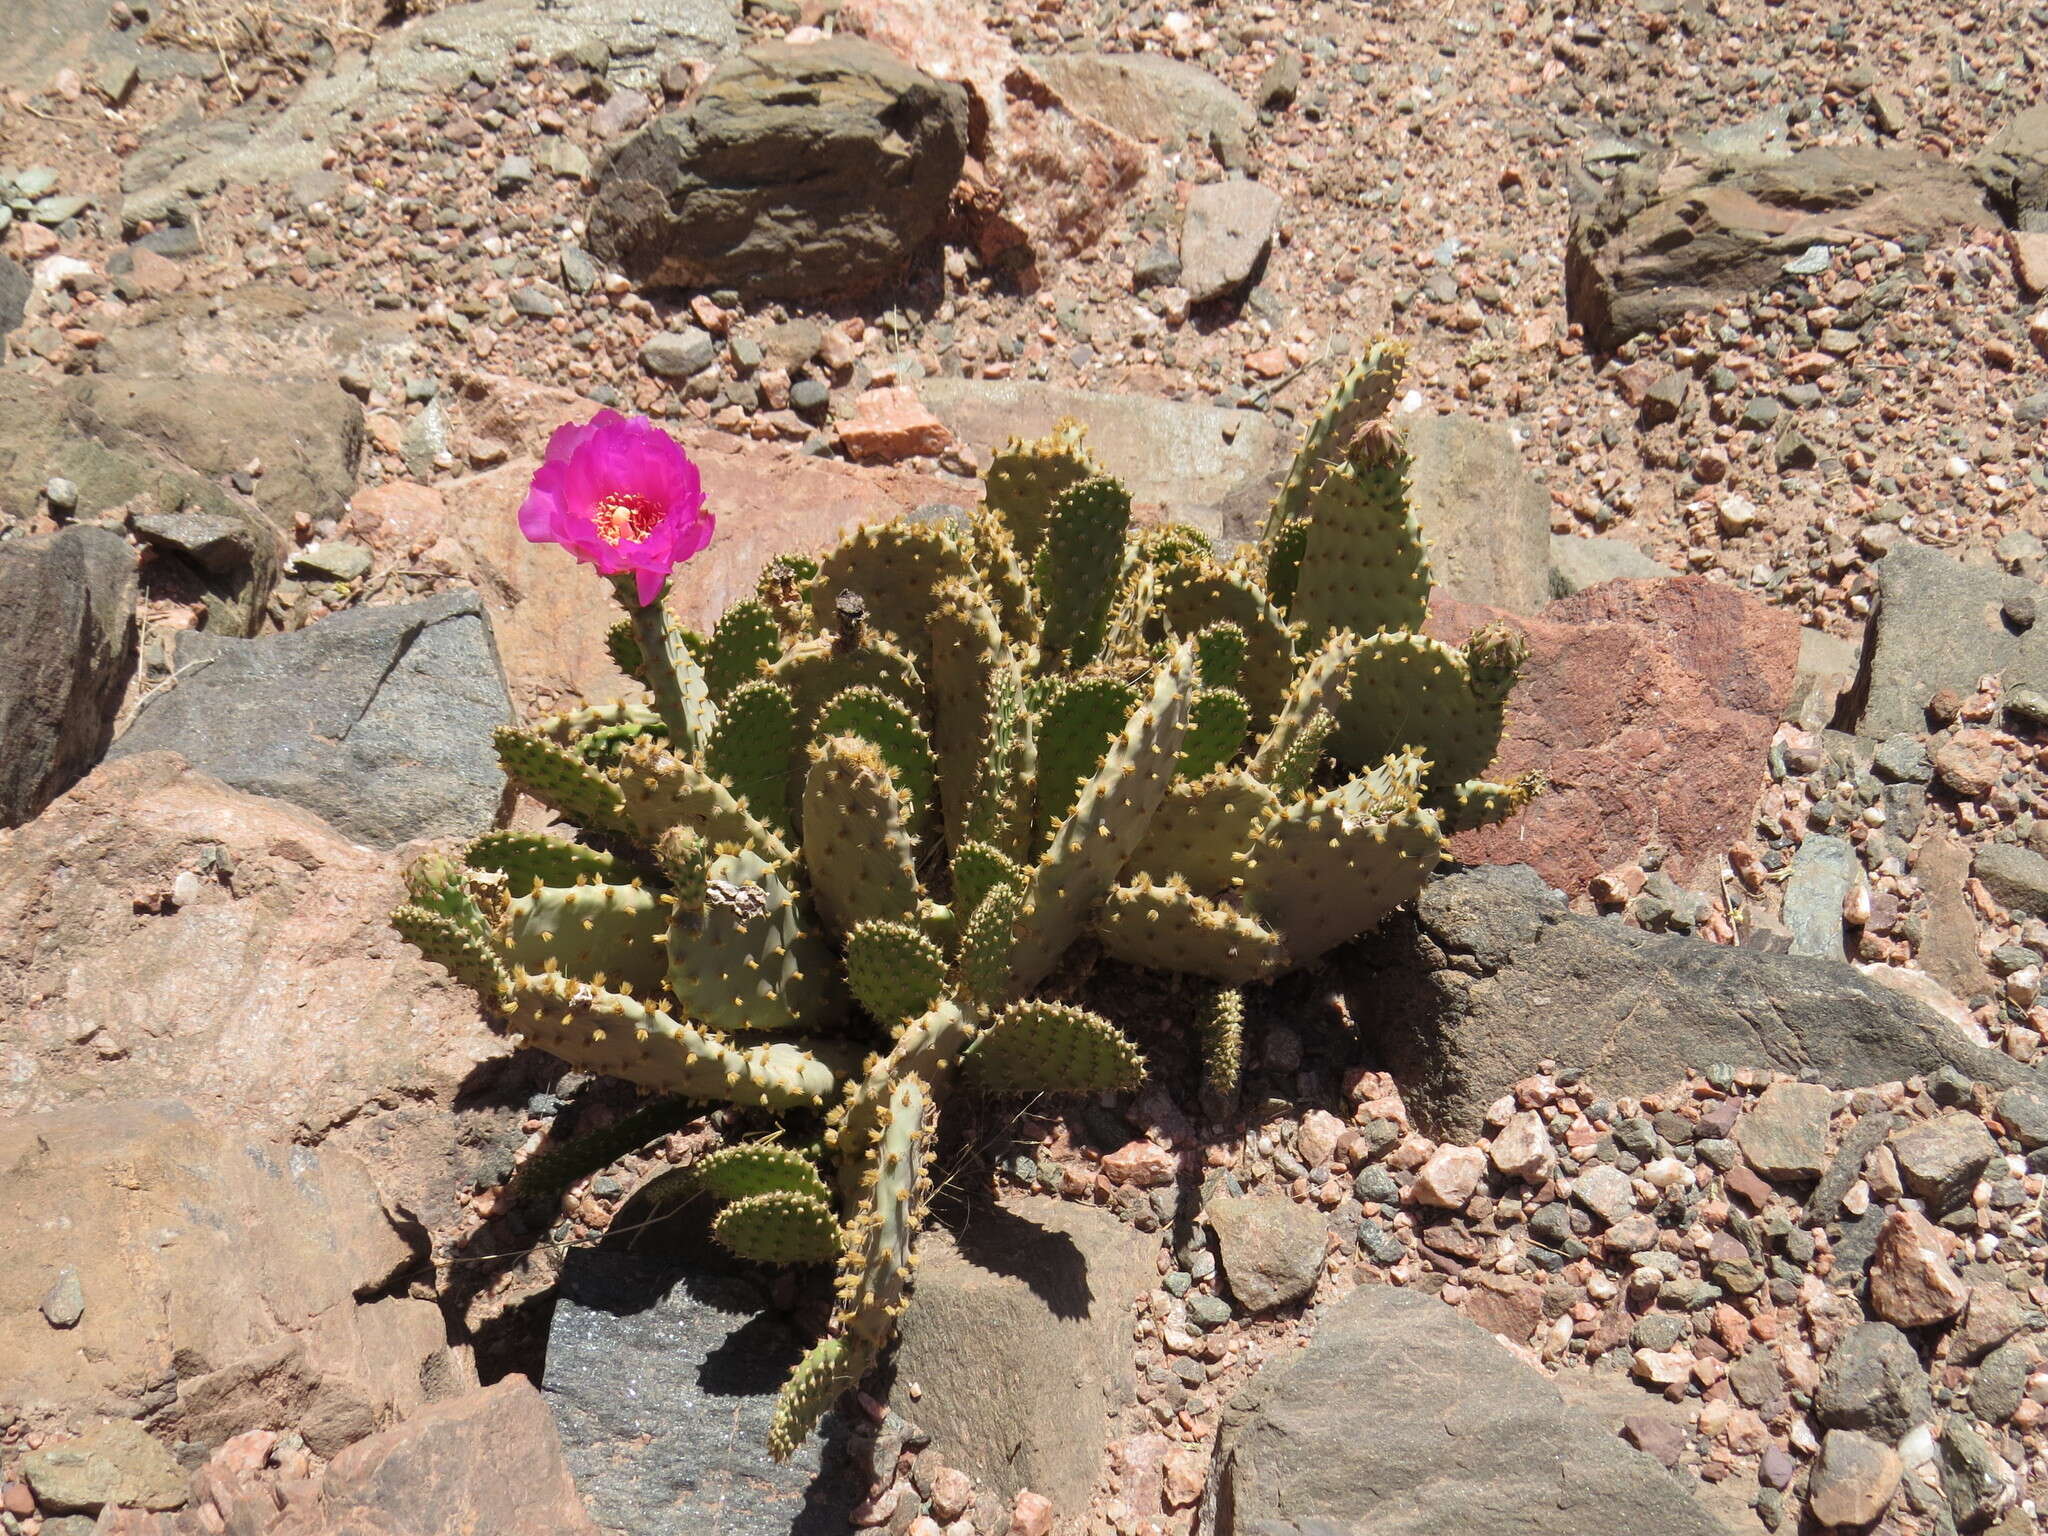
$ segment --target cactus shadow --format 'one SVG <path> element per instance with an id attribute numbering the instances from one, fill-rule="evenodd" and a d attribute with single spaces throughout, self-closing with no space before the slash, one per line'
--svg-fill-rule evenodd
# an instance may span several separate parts
<path id="1" fill-rule="evenodd" d="M 1085 1254 L 1068 1234 L 1036 1224 L 993 1202 L 977 1202 L 951 1233 L 961 1257 L 979 1268 L 1022 1281 L 1055 1317 L 1068 1321 L 1088 1316 L 1094 1299 Z"/>

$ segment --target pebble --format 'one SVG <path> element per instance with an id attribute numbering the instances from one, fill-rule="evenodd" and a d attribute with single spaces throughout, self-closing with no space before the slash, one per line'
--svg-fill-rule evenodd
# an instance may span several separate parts
<path id="1" fill-rule="evenodd" d="M 1471 1199 L 1486 1169 L 1487 1154 L 1478 1149 L 1447 1145 L 1436 1149 L 1418 1171 L 1409 1191 L 1419 1203 L 1455 1210 L 1463 1208 Z"/>
<path id="2" fill-rule="evenodd" d="M 1777 1181 L 1801 1181 L 1817 1179 L 1827 1168 L 1826 1142 L 1834 1095 L 1820 1084 L 1773 1083 L 1744 1112 L 1734 1127 L 1734 1138 L 1748 1164 L 1764 1177 Z"/>
<path id="3" fill-rule="evenodd" d="M 1921 1328 L 1947 1321 L 1962 1310 L 1968 1294 L 1946 1259 L 1954 1239 L 1911 1210 L 1898 1210 L 1888 1216 L 1880 1230 L 1870 1272 L 1870 1305 L 1879 1318 L 1903 1328 Z"/>
<path id="4" fill-rule="evenodd" d="M 1808 1486 L 1808 1507 L 1815 1520 L 1828 1526 L 1859 1527 L 1872 1523 L 1885 1510 L 1897 1488 L 1902 1471 L 1899 1455 L 1890 1447 L 1856 1430 L 1831 1429 L 1824 1440 Z"/>
<path id="5" fill-rule="evenodd" d="M 1634 1210 L 1634 1195 L 1631 1183 L 1627 1176 L 1609 1165 L 1599 1164 L 1584 1171 L 1573 1180 L 1572 1197 L 1604 1223 L 1612 1226 Z"/>

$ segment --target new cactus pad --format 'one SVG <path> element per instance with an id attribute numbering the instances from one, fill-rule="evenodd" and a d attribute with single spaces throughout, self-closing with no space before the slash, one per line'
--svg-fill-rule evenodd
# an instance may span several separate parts
<path id="1" fill-rule="evenodd" d="M 1075 947 L 1194 980 L 1188 1030 L 1213 1103 L 1235 1097 L 1243 1048 L 1240 987 L 1313 962 L 1416 894 L 1452 830 L 1514 815 L 1541 784 L 1485 779 L 1523 649 L 1511 631 L 1488 628 L 1456 647 L 1422 635 L 1430 568 L 1410 503 L 1406 451 L 1381 418 L 1401 371 L 1401 348 L 1382 343 L 1348 373 L 1308 426 L 1257 547 L 1225 552 L 1194 528 L 1146 526 L 1074 424 L 993 457 L 982 507 L 962 519 L 858 528 L 819 560 L 780 557 L 704 639 L 684 633 L 660 604 L 630 608 L 612 648 L 648 696 L 560 715 L 496 738 L 507 776 L 565 823 L 554 836 L 496 832 L 414 869 L 398 930 L 480 995 L 492 1020 L 536 1048 L 653 1090 L 782 1117 L 791 1138 L 738 1141 L 694 1165 L 695 1186 L 723 1201 L 714 1235 L 750 1259 L 838 1266 L 833 1332 L 799 1364 L 778 1405 L 770 1444 L 786 1456 L 887 1347 L 910 1287 L 936 1121 L 955 1092 L 1011 1095 L 1128 1089 L 1144 1074 L 1145 1056 L 1112 1020 L 1042 993 Z"/>

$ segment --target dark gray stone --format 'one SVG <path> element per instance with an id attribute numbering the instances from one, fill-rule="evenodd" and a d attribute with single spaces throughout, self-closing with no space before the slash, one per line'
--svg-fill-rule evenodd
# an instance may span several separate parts
<path id="1" fill-rule="evenodd" d="M 1334 954 L 1331 963 L 1370 1058 L 1396 1074 L 1409 1109 L 1433 1136 L 1481 1135 L 1487 1107 L 1545 1058 L 1582 1068 L 1599 1092 L 1636 1097 L 1668 1090 L 1704 1061 L 1806 1074 L 1837 1088 L 1897 1081 L 1949 1065 L 1995 1087 L 2039 1083 L 2037 1075 L 2004 1054 L 1978 1046 L 1928 1007 L 1837 962 L 1715 945 L 1685 936 L 1654 934 L 1571 912 L 1527 866 L 1491 866 L 1458 871 L 1430 881 L 1410 913 Z"/>
<path id="2" fill-rule="evenodd" d="M 2030 1151 L 2048 1144 L 2048 1092 L 2037 1086 L 2018 1086 L 2007 1089 L 1998 1096 L 1995 1105 L 1995 1112 L 2000 1123 L 2024 1150 Z"/>
<path id="3" fill-rule="evenodd" d="M 1969 1387 L 1969 1402 L 1972 1413 L 1987 1424 L 2000 1425 L 2012 1418 L 2024 1396 L 2027 1379 L 2032 1369 L 2032 1354 L 2026 1346 L 2018 1342 L 2010 1342 L 1994 1350 L 1977 1369 Z"/>
<path id="4" fill-rule="evenodd" d="M 345 835 L 379 847 L 441 834 L 475 835 L 492 825 L 503 788 L 490 733 L 510 719 L 511 708 L 488 619 L 474 592 L 452 592 L 415 603 L 347 610 L 297 632 L 251 640 L 218 639 L 204 632 L 183 636 L 177 655 L 178 683 L 151 700 L 113 746 L 113 757 L 155 750 L 175 750 L 200 770 L 240 789 L 289 801 L 318 813 Z"/>
<path id="5" fill-rule="evenodd" d="M 717 360 L 717 344 L 710 334 L 695 326 L 687 326 L 680 330 L 659 333 L 643 343 L 640 353 L 641 365 L 650 373 L 667 378 L 682 378 L 699 373 Z"/>
<path id="6" fill-rule="evenodd" d="M 1792 936 L 1791 954 L 1841 960 L 1844 952 L 1844 902 L 1861 873 L 1856 847 L 1844 837 L 1815 835 L 1805 839 L 1796 852 L 1784 889 L 1782 917 Z"/>
<path id="7" fill-rule="evenodd" d="M 1282 199 L 1272 188 L 1235 175 L 1223 181 L 1203 184 L 1190 194 L 1184 211 L 1180 242 L 1181 283 L 1195 304 L 1236 296 L 1251 283 L 1264 262 L 1278 227 Z"/>
<path id="8" fill-rule="evenodd" d="M 685 111 L 660 118 L 625 142 L 600 168 L 589 223 L 589 248 L 642 283 L 657 286 L 728 286 L 758 297 L 805 297 L 870 288 L 895 276 L 941 221 L 968 150 L 968 97 L 964 87 L 935 80 L 865 40 L 835 38 L 806 48 L 767 43 L 720 67 Z"/>
<path id="9" fill-rule="evenodd" d="M 2009 843 L 1990 843 L 1979 848 L 1973 858 L 1972 872 L 1999 903 L 2017 914 L 2032 917 L 2048 917 L 2048 858 L 2028 847 Z"/>
<path id="10" fill-rule="evenodd" d="M 1958 1527 L 1967 1531 L 1987 1524 L 2011 1500 L 2017 1489 L 2013 1471 L 1962 1414 L 1953 1414 L 1946 1420 L 1939 1442 L 1939 1459 L 1950 1511 Z"/>
<path id="11" fill-rule="evenodd" d="M 5 335 L 19 326 L 25 314 L 26 304 L 32 290 L 31 278 L 26 270 L 10 257 L 0 256 L 0 337 Z"/>
<path id="12" fill-rule="evenodd" d="M 1225 1410 L 1199 1529 L 1220 1536 L 1387 1536 L 1456 1531 L 1459 1536 L 1525 1536 L 1637 1529 L 1677 1536 L 1725 1536 L 1725 1528 L 1652 1458 L 1626 1444 L 1585 1408 L 1567 1405 L 1549 1379 L 1519 1361 L 1479 1328 L 1433 1298 L 1393 1287 L 1371 1286 L 1354 1291 L 1325 1315 L 1307 1349 L 1267 1366 Z"/>
<path id="13" fill-rule="evenodd" d="M 1938 691 L 1951 688 L 1967 698 L 1983 674 L 1999 674 L 2008 693 L 2019 687 L 2048 688 L 2048 626 L 2039 625 L 2015 634 L 2000 613 L 2009 600 L 2040 597 L 2039 585 L 1988 567 L 1966 566 L 1937 550 L 1904 543 L 1877 564 L 1878 602 L 1866 632 L 1859 676 L 1844 706 L 1861 734 L 1876 737 L 1927 730 L 1926 702 Z"/>
<path id="14" fill-rule="evenodd" d="M 1896 1444 L 1912 1427 L 1930 1421 L 1933 1409 L 1926 1372 L 1907 1337 L 1889 1323 L 1867 1322 L 1850 1329 L 1837 1343 L 1827 1360 L 1814 1400 L 1815 1413 L 1824 1427 L 1868 1431 Z"/>
<path id="15" fill-rule="evenodd" d="M 564 1268 L 549 1334 L 543 1389 L 554 1410 L 569 1465 L 592 1518 L 604 1529 L 644 1536 L 841 1536 L 849 1527 L 848 1510 L 862 1497 L 845 1450 L 847 1426 L 835 1411 L 788 1463 L 774 1463 L 765 1445 L 775 1397 L 789 1371 L 812 1341 L 770 1308 L 760 1280 L 736 1273 L 737 1261 L 722 1258 L 706 1234 L 697 1260 L 642 1256 L 610 1248 L 572 1253 Z"/>
<path id="16" fill-rule="evenodd" d="M 109 528 L 80 525 L 46 536 L 0 542 L 0 827 L 16 826 L 32 817 L 91 769 L 105 755 L 136 657 L 136 558 L 124 537 Z"/>
<path id="17" fill-rule="evenodd" d="M 1133 266 L 1133 289 L 1141 292 L 1150 288 L 1172 286 L 1178 282 L 1181 271 L 1180 259 L 1173 247 L 1162 241 L 1154 241 L 1140 255 Z"/>

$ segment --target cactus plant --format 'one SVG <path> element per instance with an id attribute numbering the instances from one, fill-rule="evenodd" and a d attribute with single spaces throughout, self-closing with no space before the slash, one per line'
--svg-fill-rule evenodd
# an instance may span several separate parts
<path id="1" fill-rule="evenodd" d="M 700 1163 L 700 1186 L 725 1201 L 714 1234 L 744 1256 L 838 1265 L 835 1324 L 786 1386 L 770 1439 L 784 1456 L 885 1348 L 908 1294 L 935 1120 L 956 1090 L 1003 1094 L 1124 1089 L 1145 1071 L 1139 1048 L 1111 1021 L 1043 993 L 1077 944 L 1133 965 L 1203 978 L 1193 1034 L 1212 1101 L 1234 1097 L 1242 1052 L 1241 986 L 1312 962 L 1413 896 L 1454 828 L 1513 815 L 1540 784 L 1485 780 L 1521 652 L 1511 634 L 1489 629 L 1456 648 L 1419 634 L 1429 579 L 1399 439 L 1378 420 L 1399 376 L 1401 349 L 1383 343 L 1346 376 L 1308 427 L 1258 548 L 1224 554 L 1196 529 L 1134 525 L 1129 494 L 1091 458 L 1075 425 L 995 456 L 981 508 L 962 521 L 859 528 L 817 562 L 786 556 L 701 640 L 620 579 L 629 617 L 613 649 L 650 695 L 500 733 L 499 758 L 512 780 L 578 830 L 576 839 L 495 833 L 414 871 L 398 929 L 482 996 L 494 1020 L 563 1059 L 667 1093 L 753 1106 L 788 1119 L 797 1141 L 737 1143 Z"/>

